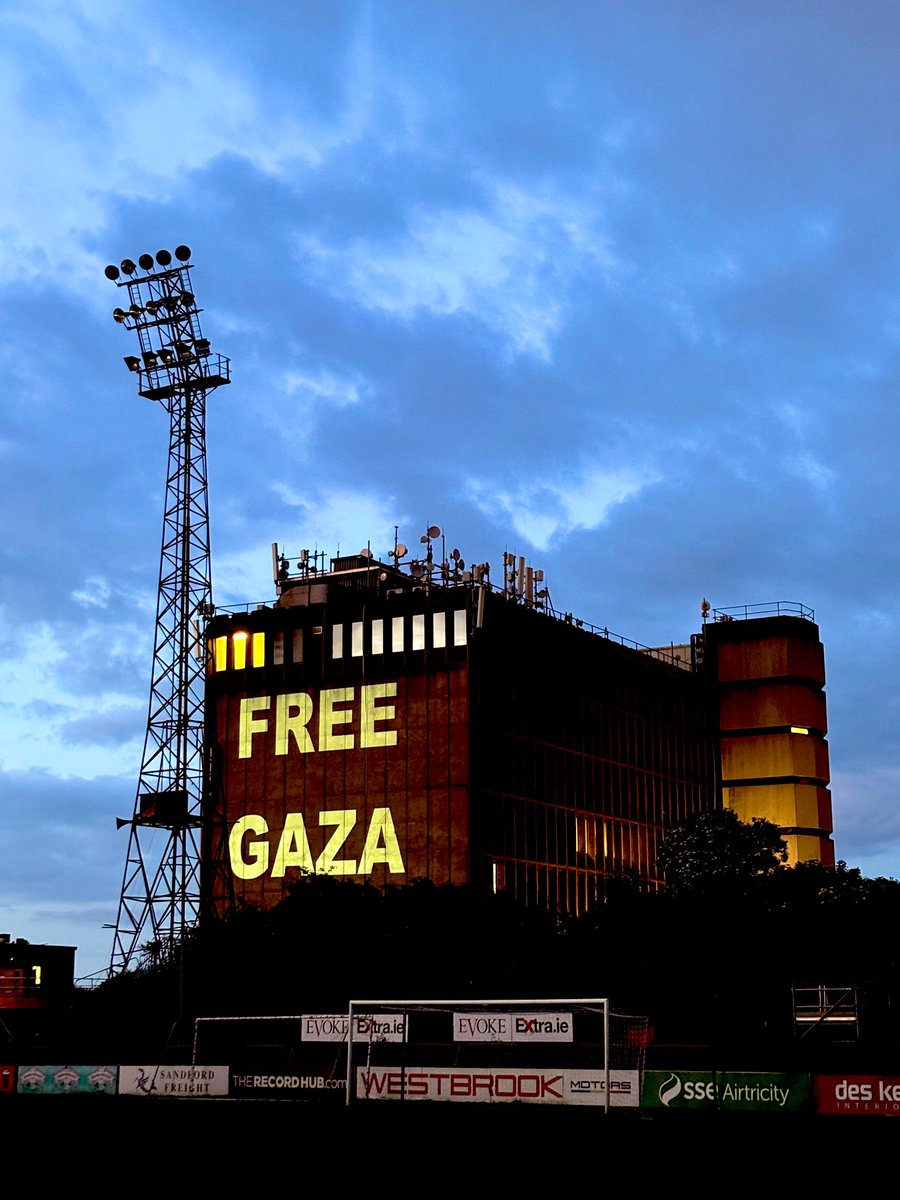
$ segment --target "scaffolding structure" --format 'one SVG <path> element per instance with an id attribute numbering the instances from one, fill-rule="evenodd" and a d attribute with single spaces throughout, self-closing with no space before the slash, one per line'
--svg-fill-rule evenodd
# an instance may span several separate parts
<path id="1" fill-rule="evenodd" d="M 138 335 L 140 356 L 125 356 L 125 364 L 137 377 L 139 395 L 163 405 L 169 416 L 169 445 L 148 720 L 133 816 L 117 819 L 117 827 L 130 830 L 108 974 L 166 961 L 177 949 L 184 933 L 196 923 L 200 910 L 200 828 L 205 775 L 203 757 L 204 625 L 213 612 L 205 435 L 206 397 L 211 391 L 230 382 L 230 360 L 212 352 L 199 324 L 199 312 L 191 284 L 191 250 L 182 244 L 171 254 L 166 250 L 106 267 L 106 277 L 127 290 L 128 306 L 114 309 L 114 320 Z"/>

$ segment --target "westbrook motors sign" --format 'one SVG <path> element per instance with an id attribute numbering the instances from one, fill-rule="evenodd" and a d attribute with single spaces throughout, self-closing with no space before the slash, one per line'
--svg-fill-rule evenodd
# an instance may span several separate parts
<path id="1" fill-rule="evenodd" d="M 647 1071 L 642 1074 L 641 1106 L 650 1109 L 690 1110 L 707 1111 L 711 1109 L 750 1111 L 787 1111 L 808 1107 L 812 1099 L 809 1074 L 787 1073 L 679 1072 L 665 1071 Z"/>

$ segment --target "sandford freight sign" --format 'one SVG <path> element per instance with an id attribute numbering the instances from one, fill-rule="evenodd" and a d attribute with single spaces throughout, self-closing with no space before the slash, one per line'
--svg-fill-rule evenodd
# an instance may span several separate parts
<path id="1" fill-rule="evenodd" d="M 229 1068 L 224 1066 L 168 1065 L 152 1065 L 120 1066 L 118 1094 L 153 1097 L 186 1097 L 227 1096 L 229 1083 Z"/>
<path id="2" fill-rule="evenodd" d="M 810 1076 L 802 1073 L 644 1071 L 641 1084 L 641 1107 L 652 1109 L 689 1110 L 707 1111 L 714 1109 L 750 1111 L 789 1111 L 809 1107 L 811 1103 Z"/>

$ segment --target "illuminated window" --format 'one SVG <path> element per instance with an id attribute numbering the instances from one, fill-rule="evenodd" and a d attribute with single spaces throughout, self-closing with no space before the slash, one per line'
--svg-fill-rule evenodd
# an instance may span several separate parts
<path id="1" fill-rule="evenodd" d="M 809 729 L 805 727 L 792 726 L 789 732 L 796 734 L 809 735 Z"/>
<path id="2" fill-rule="evenodd" d="M 227 636 L 219 636 L 214 639 L 213 646 L 215 671 L 222 671 L 227 669 L 228 661 L 227 646 L 228 648 L 228 640 Z"/>
<path id="3" fill-rule="evenodd" d="M 404 625 L 402 617 L 394 617 L 392 620 L 392 651 L 397 652 L 403 651 L 404 647 Z"/>
<path id="4" fill-rule="evenodd" d="M 372 622 L 371 628 L 372 654 L 380 654 L 384 652 L 384 620 L 378 619 Z"/>
<path id="5" fill-rule="evenodd" d="M 332 629 L 332 657 L 337 660 L 343 656 L 343 625 L 335 625 Z"/>
<path id="6" fill-rule="evenodd" d="M 260 667 L 265 665 L 265 636 L 264 632 L 253 632 L 251 642 L 252 650 L 252 665 L 255 667 Z"/>
<path id="7" fill-rule="evenodd" d="M 232 642 L 233 644 L 234 668 L 240 670 L 246 667 L 248 635 L 246 631 L 238 631 L 233 634 Z"/>
<path id="8" fill-rule="evenodd" d="M 433 613 L 433 646 L 436 648 L 444 648 L 446 645 L 446 614 L 442 612 L 438 613 Z"/>
<path id="9" fill-rule="evenodd" d="M 454 645 L 458 646 L 462 646 L 466 645 L 466 612 L 463 608 L 455 611 L 453 615 L 454 629 Z"/>
<path id="10" fill-rule="evenodd" d="M 363 622 L 353 622 L 351 625 L 351 656 L 360 658 L 363 654 Z"/>
<path id="11" fill-rule="evenodd" d="M 425 619 L 424 614 L 415 614 L 412 619 L 412 650 L 421 650 L 425 648 Z"/>

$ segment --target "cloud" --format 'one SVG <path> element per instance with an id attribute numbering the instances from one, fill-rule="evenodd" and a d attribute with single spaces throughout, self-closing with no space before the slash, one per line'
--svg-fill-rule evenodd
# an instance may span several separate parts
<path id="1" fill-rule="evenodd" d="M 513 490 L 505 489 L 472 477 L 466 481 L 466 493 L 483 513 L 509 521 L 515 531 L 537 549 L 546 551 L 556 540 L 565 539 L 578 531 L 594 530 L 605 523 L 615 507 L 636 498 L 646 489 L 661 480 L 658 472 L 651 468 L 621 468 L 588 470 L 568 480 L 536 483 L 532 486 L 522 485 Z"/>
<path id="2" fill-rule="evenodd" d="M 501 337 L 511 355 L 530 355 L 546 362 L 573 302 L 572 290 L 576 282 L 590 277 L 592 288 L 608 286 L 619 268 L 606 236 L 600 234 L 601 210 L 503 181 L 480 180 L 484 197 L 480 208 L 414 209 L 408 216 L 406 227 L 388 246 L 359 240 L 337 247 L 318 237 L 301 237 L 298 245 L 326 286 L 352 294 L 360 305 L 406 322 L 421 316 L 465 318 L 482 324 Z"/>

